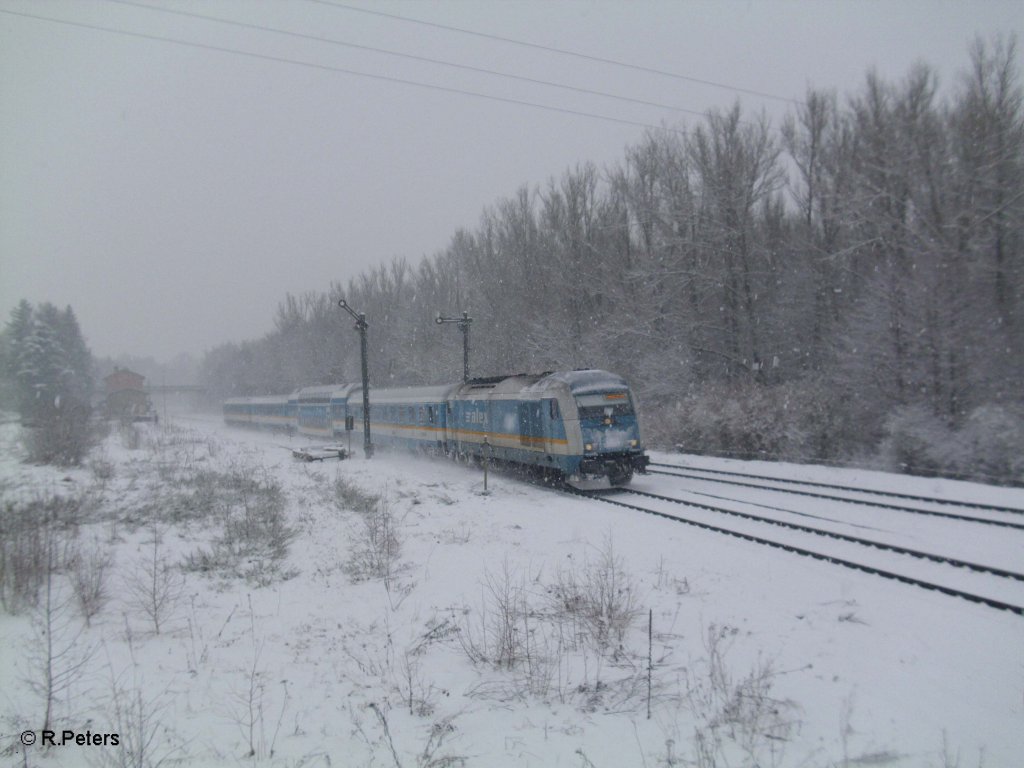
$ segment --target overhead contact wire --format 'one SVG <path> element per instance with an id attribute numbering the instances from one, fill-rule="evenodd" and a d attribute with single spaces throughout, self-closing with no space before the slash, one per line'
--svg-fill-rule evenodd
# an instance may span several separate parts
<path id="1" fill-rule="evenodd" d="M 797 105 L 804 105 L 801 100 L 761 91 L 693 77 L 636 64 L 583 53 L 482 32 L 359 7 L 329 0 L 309 0 L 307 1 L 346 10 L 397 20 L 535 49 L 598 63 L 606 64 L 717 88 Z"/>
<path id="2" fill-rule="evenodd" d="M 576 110 L 447 86 L 428 83 L 311 62 L 229 48 L 221 46 L 138 32 L 8 10 L 0 9 L 3 14 L 148 40 L 174 44 L 205 50 L 309 68 L 445 92 L 576 116 L 655 130 L 684 134 L 684 131 L 632 120 Z"/>
<path id="3" fill-rule="evenodd" d="M 555 82 L 449 61 L 347 41 L 214 16 L 151 5 L 130 0 L 105 0 L 110 3 L 225 24 L 242 28 L 278 34 L 295 38 L 319 42 L 387 55 L 421 62 L 434 64 L 539 85 L 556 88 L 647 106 L 690 114 L 703 117 L 704 113 L 691 109 Z"/>

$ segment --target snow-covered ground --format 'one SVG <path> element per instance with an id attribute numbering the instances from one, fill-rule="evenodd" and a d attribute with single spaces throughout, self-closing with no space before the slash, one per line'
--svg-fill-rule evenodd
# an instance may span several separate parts
<path id="1" fill-rule="evenodd" d="M 80 732 L 152 735 L 142 754 L 151 764 L 325 766 L 953 766 L 1018 766 L 1024 753 L 1024 617 L 541 487 L 492 471 L 484 494 L 482 471 L 435 459 L 385 453 L 341 462 L 298 463 L 288 451 L 303 439 L 226 429 L 216 418 L 183 416 L 108 438 L 85 469 L 63 471 L 20 464 L 15 425 L 0 426 L 0 487 L 6 509 L 55 495 L 81 499 L 78 526 L 61 529 L 62 548 L 109 551 L 108 598 L 86 629 L 73 606 L 54 611 L 53 647 L 69 650 L 51 666 L 72 672 L 54 700 L 53 725 Z M 114 763 L 115 748 L 77 745 L 22 751 L 20 732 L 41 727 L 44 711 L 40 609 L 0 614 L 0 750 L 14 764 L 65 766 Z M 862 507 L 863 516 L 840 524 L 921 549 L 958 538 L 958 551 L 1024 571 L 1024 535 Z M 690 464 L 1024 507 L 1024 491 L 857 471 L 684 457 Z M 283 519 L 295 532 L 282 561 L 266 549 L 244 553 L 233 564 L 215 556 L 217 538 L 248 523 L 237 515 L 281 488 Z M 743 499 L 839 519 L 839 507 L 747 488 Z M 138 593 L 147 578 L 168 585 L 159 634 Z M 52 582 L 55 595 L 71 597 L 70 565 Z M 689 489 L 736 496 L 740 491 L 694 481 Z M 666 490 L 663 479 L 638 477 L 635 487 Z M 360 499 L 359 491 L 384 498 L 383 505 Z M 655 459 L 683 463 L 679 455 L 661 454 Z"/>

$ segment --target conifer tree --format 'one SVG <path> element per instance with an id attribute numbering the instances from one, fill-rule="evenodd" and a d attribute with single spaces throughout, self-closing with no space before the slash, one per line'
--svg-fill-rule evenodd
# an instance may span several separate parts
<path id="1" fill-rule="evenodd" d="M 4 333 L 3 356 L 4 370 L 23 424 L 33 430 L 30 441 L 30 459 L 37 461 L 71 464 L 79 463 L 90 446 L 89 401 L 92 391 L 92 358 L 70 305 L 63 312 L 48 302 L 34 308 L 24 299 L 13 311 Z"/>

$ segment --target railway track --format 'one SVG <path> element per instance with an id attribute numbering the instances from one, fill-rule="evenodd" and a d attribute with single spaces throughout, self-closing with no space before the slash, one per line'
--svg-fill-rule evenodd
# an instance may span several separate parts
<path id="1" fill-rule="evenodd" d="M 1024 606 L 992 597 L 971 592 L 862 562 L 743 531 L 625 501 L 620 497 L 603 492 L 589 492 L 567 489 L 572 494 L 722 534 L 911 585 L 1024 616 Z M 764 524 L 862 546 L 895 554 L 962 568 L 1017 582 L 1024 581 L 1024 574 L 880 542 L 768 518 L 743 512 L 632 489 L 621 489 L 616 492 L 626 496 L 635 495 Z"/>
<path id="2" fill-rule="evenodd" d="M 648 469 L 649 474 L 673 476 L 722 484 L 814 498 L 830 500 L 897 511 L 1020 530 L 1024 530 L 1024 522 L 948 512 L 903 504 L 896 504 L 873 499 L 858 498 L 845 495 L 782 487 L 740 480 L 705 476 L 711 474 L 732 475 L 782 484 L 812 486 L 854 493 L 859 493 L 948 505 L 954 505 L 996 513 L 1024 515 L 1024 511 L 1010 507 L 944 500 L 928 497 L 868 490 L 844 486 L 806 481 L 799 481 L 718 470 L 706 470 L 652 462 L 651 467 L 671 467 L 673 471 L 662 469 Z"/>
<path id="3" fill-rule="evenodd" d="M 848 491 L 918 501 L 1011 513 L 1024 515 L 1024 508 L 988 504 L 977 502 L 954 500 L 944 498 L 870 489 L 815 481 L 791 479 L 735 471 L 678 465 L 652 462 L 650 466 L 663 467 L 711 474 L 741 477 L 752 479 Z"/>

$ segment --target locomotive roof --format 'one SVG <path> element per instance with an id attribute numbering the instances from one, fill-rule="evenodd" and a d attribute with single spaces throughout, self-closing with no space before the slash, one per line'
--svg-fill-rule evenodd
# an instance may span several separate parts
<path id="1" fill-rule="evenodd" d="M 621 376 L 602 370 L 589 369 L 583 370 L 538 373 L 534 374 L 517 374 L 509 376 L 474 379 L 461 386 L 458 392 L 461 397 L 486 397 L 490 395 L 519 394 L 539 395 L 557 390 L 569 390 L 573 395 L 627 388 L 627 384 Z"/>
<path id="2" fill-rule="evenodd" d="M 369 391 L 371 403 L 376 404 L 388 403 L 397 404 L 406 404 L 436 402 L 442 402 L 450 396 L 459 385 L 452 384 L 445 385 L 421 386 L 390 388 L 376 388 L 371 386 Z M 350 399 L 358 400 L 361 396 L 362 390 L 361 386 L 355 384 L 349 394 Z"/>
<path id="3" fill-rule="evenodd" d="M 618 389 L 629 388 L 625 379 L 618 375 L 604 370 L 596 369 L 586 369 L 551 373 L 535 383 L 530 389 L 542 390 L 563 385 L 567 386 L 574 395 L 606 391 L 610 389 Z"/>

